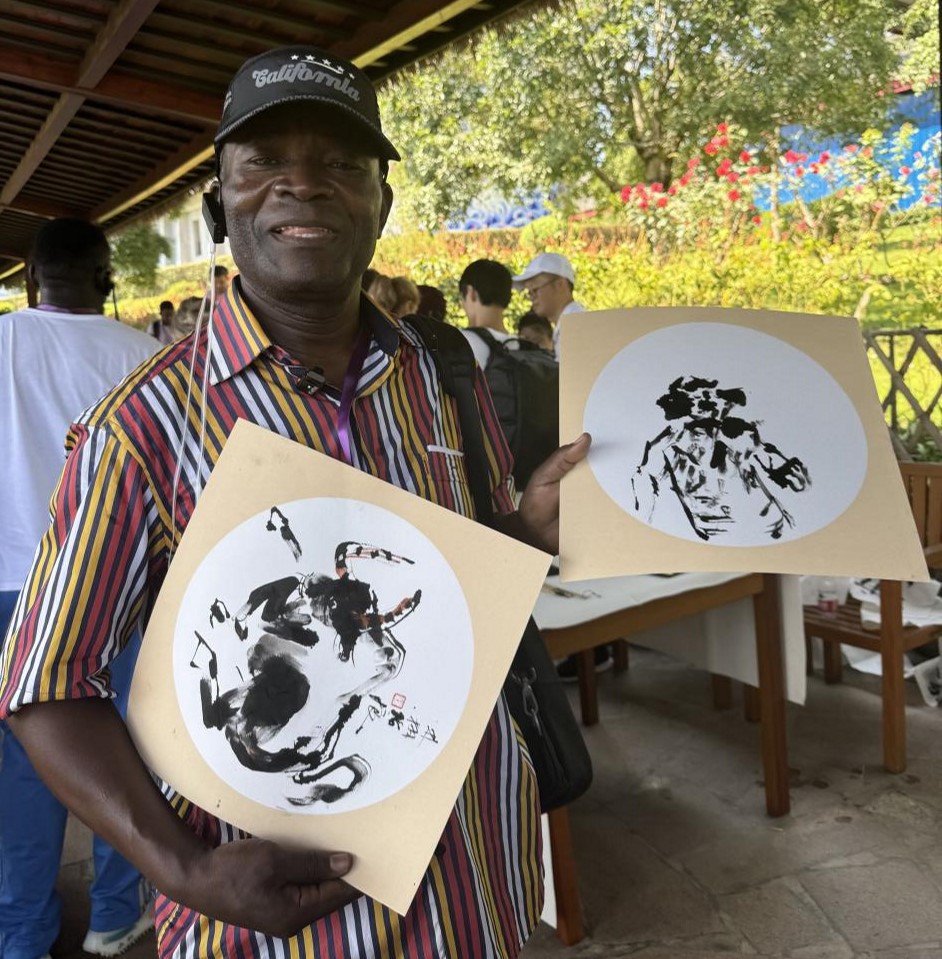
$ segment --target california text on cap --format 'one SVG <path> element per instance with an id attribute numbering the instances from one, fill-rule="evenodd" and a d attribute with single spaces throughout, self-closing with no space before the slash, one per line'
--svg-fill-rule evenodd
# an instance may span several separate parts
<path id="1" fill-rule="evenodd" d="M 311 46 L 292 46 L 272 50 L 245 61 L 231 81 L 225 98 L 222 117 L 214 139 L 217 152 L 223 141 L 248 120 L 269 108 L 296 101 L 310 101 L 336 106 L 356 121 L 371 137 L 382 160 L 401 160 L 400 155 L 383 133 L 375 90 L 368 77 L 351 62 Z"/>

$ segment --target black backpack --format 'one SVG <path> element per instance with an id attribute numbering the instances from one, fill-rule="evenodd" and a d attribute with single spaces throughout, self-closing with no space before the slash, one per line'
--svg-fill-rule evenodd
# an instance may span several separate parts
<path id="1" fill-rule="evenodd" d="M 514 459 L 513 476 L 518 489 L 522 491 L 533 472 L 559 445 L 559 367 L 552 354 L 528 341 L 517 338 L 501 342 L 486 329 L 477 327 L 469 330 L 484 340 L 491 352 L 484 371 L 495 409 Z M 516 348 L 508 348 L 508 343 L 514 343 Z"/>

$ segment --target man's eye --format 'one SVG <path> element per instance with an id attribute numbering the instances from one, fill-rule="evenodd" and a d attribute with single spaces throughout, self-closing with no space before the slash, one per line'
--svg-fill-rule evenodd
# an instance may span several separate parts
<path id="1" fill-rule="evenodd" d="M 267 154 L 259 154 L 249 158 L 248 163 L 252 166 L 270 166 L 279 162 L 277 158 Z"/>

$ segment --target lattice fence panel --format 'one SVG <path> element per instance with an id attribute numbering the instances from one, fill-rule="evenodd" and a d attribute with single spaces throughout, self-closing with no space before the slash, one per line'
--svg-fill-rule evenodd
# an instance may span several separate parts
<path id="1" fill-rule="evenodd" d="M 942 329 L 915 328 L 917 329 L 870 331 L 864 335 L 878 393 L 888 424 L 905 449 L 911 453 L 922 440 L 929 440 L 942 451 Z"/>

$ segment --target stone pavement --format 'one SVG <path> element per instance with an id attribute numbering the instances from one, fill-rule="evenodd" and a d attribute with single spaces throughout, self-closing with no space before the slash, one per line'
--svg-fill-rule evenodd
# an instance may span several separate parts
<path id="1" fill-rule="evenodd" d="M 810 679 L 807 706 L 788 708 L 793 813 L 776 821 L 765 816 L 757 727 L 744 721 L 740 707 L 722 713 L 712 709 L 709 677 L 657 653 L 632 647 L 630 672 L 599 677 L 601 723 L 585 732 L 595 764 L 595 781 L 589 794 L 570 808 L 588 938 L 573 948 L 562 947 L 551 929 L 542 925 L 524 950 L 522 959 L 728 959 L 732 954 L 795 959 L 942 959 L 942 714 L 923 705 L 914 684 L 909 684 L 909 770 L 898 776 L 886 774 L 881 767 L 879 683 L 846 669 L 844 686 L 827 687 L 819 677 Z M 72 830 L 61 877 L 68 911 L 55 957 L 79 957 L 87 905 L 87 835 L 80 827 Z M 150 937 L 125 954 L 133 959 L 154 959 L 154 941 Z"/>

